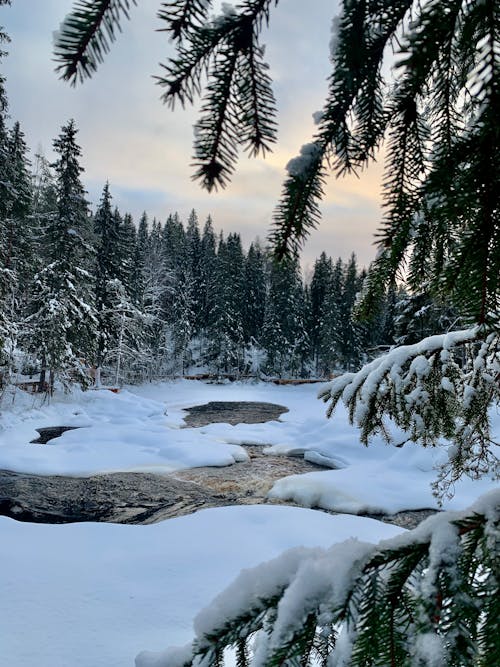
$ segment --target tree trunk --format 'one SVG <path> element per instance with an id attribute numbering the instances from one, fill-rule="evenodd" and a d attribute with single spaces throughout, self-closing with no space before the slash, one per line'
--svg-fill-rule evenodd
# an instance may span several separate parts
<path id="1" fill-rule="evenodd" d="M 43 393 L 46 389 L 46 358 L 44 353 L 42 356 L 41 365 L 40 376 L 39 380 L 38 389 L 37 388 L 38 393 Z"/>

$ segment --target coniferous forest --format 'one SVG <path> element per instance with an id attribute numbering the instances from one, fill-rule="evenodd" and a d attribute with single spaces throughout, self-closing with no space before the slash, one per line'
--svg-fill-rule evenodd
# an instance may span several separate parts
<path id="1" fill-rule="evenodd" d="M 249 376 L 289 378 L 327 377 L 342 370 L 357 370 L 360 365 L 398 341 L 407 342 L 434 332 L 430 327 L 443 328 L 434 315 L 452 322 L 452 314 L 421 297 L 411 297 L 402 290 L 389 290 L 375 322 L 367 326 L 355 321 L 355 302 L 365 277 L 365 270 L 357 265 L 356 257 L 334 260 L 323 253 L 315 262 L 311 277 L 305 282 L 297 259 L 276 263 L 267 249 L 258 239 L 245 249 L 238 233 L 217 232 L 211 217 L 200 221 L 194 209 L 184 222 L 174 211 L 163 221 L 149 218 L 145 211 L 138 222 L 114 205 L 111 185 L 105 182 L 100 201 L 91 209 L 83 182 L 84 162 L 74 121 L 68 121 L 52 144 L 57 159 L 51 164 L 43 155 L 37 155 L 32 165 L 19 123 L 8 125 L 7 102 L 3 91 L 1 126 L 2 188 L 2 296 L 4 304 L 1 327 L 3 344 L 2 373 L 3 383 L 20 378 L 38 380 L 40 392 L 53 387 L 55 381 L 118 384 L 198 373 L 236 377 Z"/>

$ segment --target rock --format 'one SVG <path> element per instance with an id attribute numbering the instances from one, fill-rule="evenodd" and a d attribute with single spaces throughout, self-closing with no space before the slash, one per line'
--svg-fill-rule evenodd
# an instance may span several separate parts
<path id="1" fill-rule="evenodd" d="M 87 521 L 126 523 L 148 523 L 192 512 L 203 507 L 211 507 L 227 504 L 227 500 L 200 488 L 195 484 L 168 476 L 139 473 L 116 473 L 83 478 L 33 475 L 0 470 L 0 514 L 22 521 L 41 523 L 63 523 Z"/>

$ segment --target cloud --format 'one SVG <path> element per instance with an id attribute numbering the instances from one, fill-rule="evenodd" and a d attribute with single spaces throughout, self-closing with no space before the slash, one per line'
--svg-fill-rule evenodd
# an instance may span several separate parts
<path id="1" fill-rule="evenodd" d="M 232 185 L 210 196 L 191 181 L 192 127 L 196 118 L 196 109 L 170 111 L 159 102 L 161 91 L 150 75 L 159 74 L 158 61 L 164 61 L 172 48 L 164 33 L 156 33 L 158 0 L 151 0 L 132 9 L 132 22 L 123 24 L 123 32 L 93 79 L 74 89 L 57 79 L 52 60 L 52 34 L 73 4 L 71 0 L 19 0 L 3 11 L 2 20 L 12 37 L 11 54 L 3 64 L 13 119 L 20 120 L 31 146 L 36 147 L 40 142 L 49 156 L 53 139 L 63 123 L 73 116 L 78 127 L 87 189 L 98 202 L 103 183 L 109 178 L 116 203 L 123 212 L 130 210 L 136 217 L 145 209 L 153 216 L 163 219 L 176 209 L 185 220 L 193 206 L 202 221 L 210 212 L 218 229 L 241 232 L 247 244 L 256 236 L 266 238 L 274 209 L 279 198 L 288 160 L 298 154 L 301 145 L 309 141 L 315 129 L 311 114 L 321 107 L 327 90 L 326 78 L 331 67 L 328 58 L 331 19 L 337 8 L 330 0 L 315 0 L 314 9 L 302 0 L 293 0 L 271 12 L 271 30 L 264 36 L 280 114 L 279 145 L 266 159 L 250 160 L 242 154 Z M 313 233 L 304 251 L 304 262 L 312 261 L 324 248 L 331 254 L 345 257 L 354 249 L 365 264 L 373 256 L 372 235 L 380 218 L 379 200 L 380 166 L 375 166 L 359 179 L 328 180 L 326 200 L 323 205 L 324 219 L 319 230 Z"/>

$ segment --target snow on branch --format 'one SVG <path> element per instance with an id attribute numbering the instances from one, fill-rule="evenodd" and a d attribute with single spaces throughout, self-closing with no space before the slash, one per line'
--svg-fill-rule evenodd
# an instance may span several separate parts
<path id="1" fill-rule="evenodd" d="M 348 373 L 336 379 L 320 392 L 319 397 L 329 404 L 327 414 L 329 418 L 340 400 L 348 407 L 350 422 L 361 429 L 361 440 L 365 445 L 374 433 L 381 433 L 390 442 L 387 424 L 388 418 L 408 433 L 408 438 L 426 445 L 436 445 L 441 437 L 448 438 L 453 444 L 450 454 L 451 471 L 448 481 L 448 486 L 464 473 L 477 477 L 494 467 L 498 473 L 498 460 L 492 454 L 488 415 L 488 407 L 499 400 L 500 357 L 498 332 L 477 327 L 428 337 L 416 344 L 397 347 L 366 365 L 358 373 Z"/>
<path id="2" fill-rule="evenodd" d="M 415 529 L 374 545 L 351 539 L 327 549 L 297 548 L 287 551 L 277 558 L 242 572 L 195 620 L 196 640 L 183 648 L 171 648 L 160 654 L 142 652 L 136 659 L 136 667 L 176 667 L 222 665 L 225 648 L 234 648 L 237 653 L 237 665 L 261 665 L 374 665 L 439 664 L 494 664 L 496 647 L 498 585 L 495 546 L 499 537 L 500 509 L 500 490 L 482 496 L 468 511 L 442 513 L 429 518 Z M 431 663 L 425 659 L 431 649 L 435 658 Z"/>

